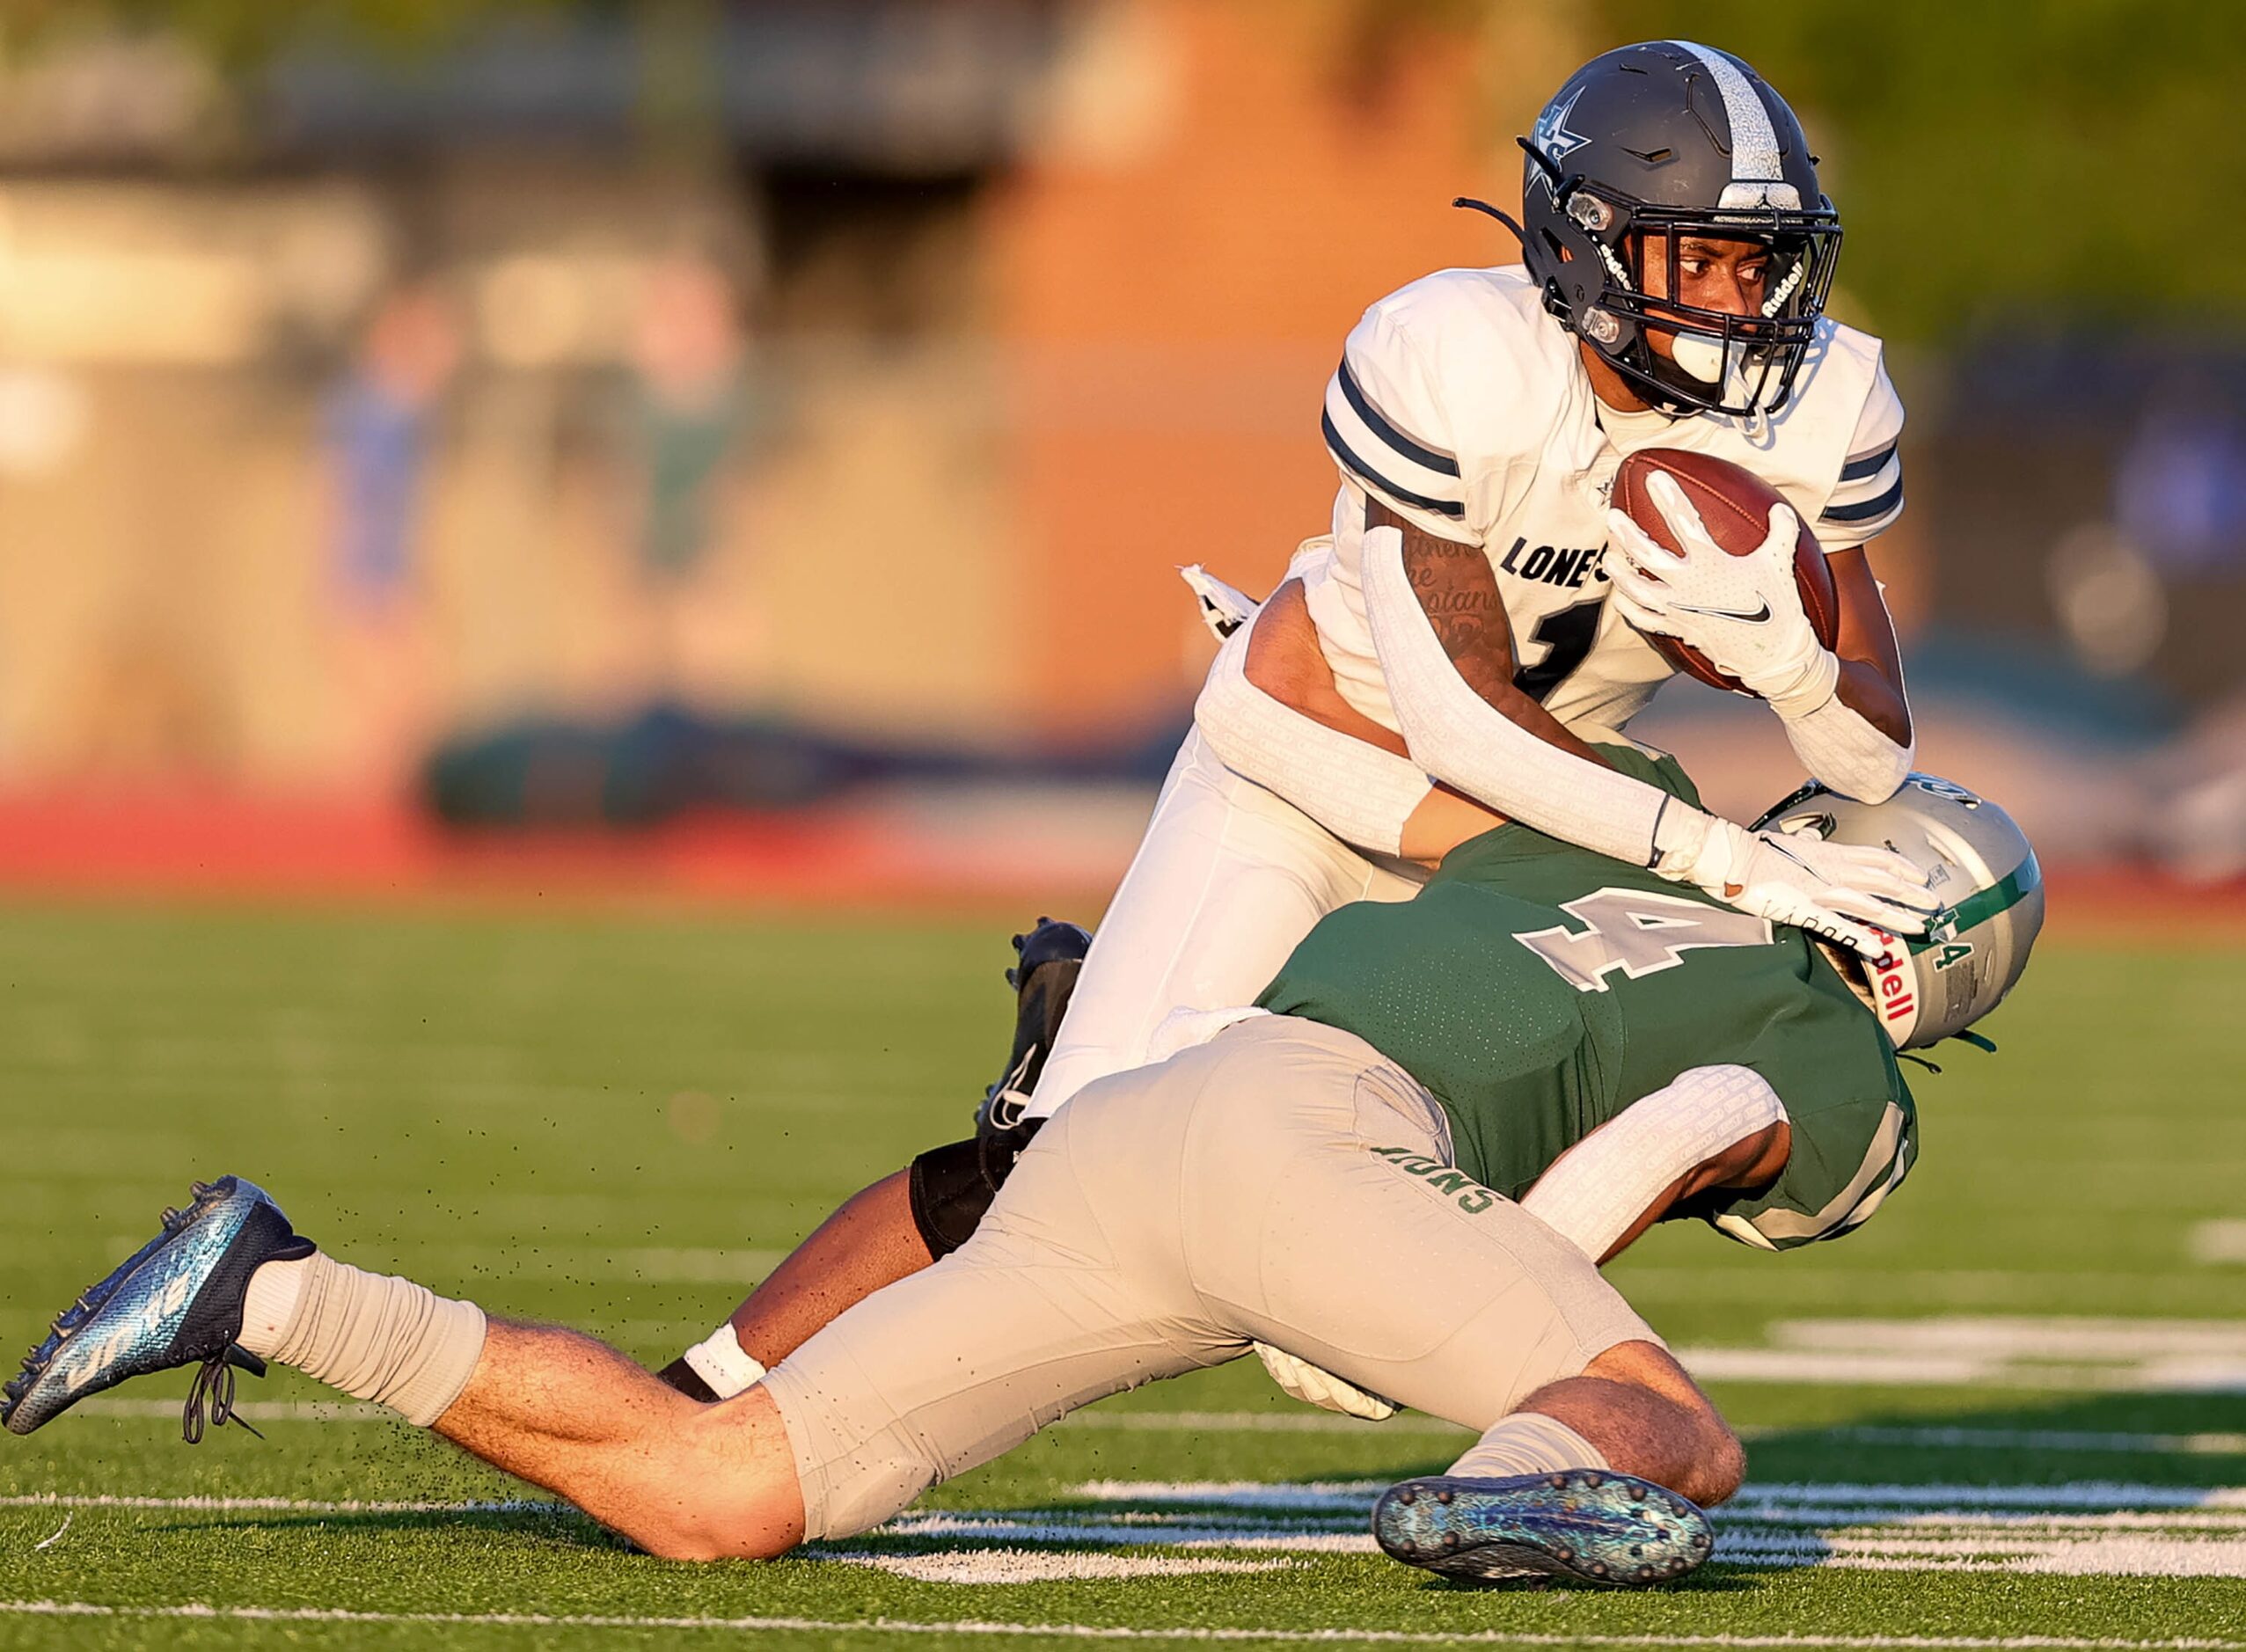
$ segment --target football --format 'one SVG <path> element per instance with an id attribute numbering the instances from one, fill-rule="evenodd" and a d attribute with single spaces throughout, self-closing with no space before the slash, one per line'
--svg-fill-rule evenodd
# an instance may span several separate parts
<path id="1" fill-rule="evenodd" d="M 1774 487 L 1743 467 L 1713 456 L 1656 447 L 1626 456 L 1613 480 L 1613 502 L 1660 545 L 1675 552 L 1682 550 L 1645 489 L 1656 470 L 1669 471 L 1693 503 L 1714 542 L 1730 555 L 1743 556 L 1756 551 L 1767 533 L 1770 510 L 1785 501 Z M 1818 641 L 1831 648 L 1838 633 L 1838 592 L 1824 552 L 1805 522 L 1800 528 L 1795 555 L 1796 576 L 1804 609 Z M 1675 638 L 1650 634 L 1645 640 L 1682 671 L 1720 689 L 1743 693 L 1752 692 L 1696 650 Z"/>

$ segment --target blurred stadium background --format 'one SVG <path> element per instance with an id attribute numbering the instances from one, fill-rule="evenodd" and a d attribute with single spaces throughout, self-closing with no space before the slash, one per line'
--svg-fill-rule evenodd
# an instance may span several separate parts
<path id="1" fill-rule="evenodd" d="M 816 1634 L 838 1648 L 1225 1632 L 1567 1644 L 2246 1647 L 2246 7 L 2125 0 L 1765 6 L 1544 0 L 0 0 L 0 1349 L 19 1349 L 195 1174 L 250 1173 L 346 1254 L 669 1358 L 852 1188 L 965 1125 L 1005 1034 L 1004 933 L 1038 910 L 1093 919 L 1131 850 L 1211 650 L 1173 567 L 1192 561 L 1260 592 L 1331 505 L 1317 410 L 1342 337 L 1365 303 L 1434 267 L 1508 260 L 1502 233 L 1450 199 L 1518 189 L 1517 134 L 1569 69 L 1611 44 L 1682 29 L 1750 57 L 1803 112 L 1847 224 L 1835 311 L 1885 335 L 1906 403 L 1909 512 L 1873 550 L 1906 636 L 1923 762 L 2003 800 L 2053 867 L 2053 936 L 1994 1030 L 2005 1053 L 1920 1078 L 1928 1153 L 1892 1217 L 1777 1263 L 1673 1224 L 1614 1274 L 1752 1436 L 1756 1486 L 1697 1588 L 1648 1598 L 1454 1592 L 1350 1552 L 1379 1478 L 1439 1466 L 1457 1443 L 1422 1418 L 1371 1431 L 1282 1402 L 1250 1362 L 1094 1408 L 849 1553 L 690 1574 L 611 1551 L 507 1483 L 284 1374 L 244 1394 L 267 1440 L 178 1446 L 176 1384 L 142 1383 L 0 1452 L 0 1641 L 11 1646 L 478 1645 L 498 1625 L 565 1648 L 645 1634 Z M 1792 787 L 1792 754 L 1758 706 L 1681 683 L 1638 724 L 1742 815 Z M 965 1593 L 994 1542 L 1037 1545 L 1045 1583 Z"/>
<path id="2" fill-rule="evenodd" d="M 1676 26 L 1657 6 L 1377 0 L 672 0 L 658 4 L 5 0 L 0 91 L 0 878 L 24 888 L 399 890 L 530 882 L 832 897 L 1101 899 L 1130 848 L 1209 653 L 1173 565 L 1195 560 L 1260 591 L 1330 502 L 1315 407 L 1341 338 L 1365 303 L 1431 267 L 1504 260 L 1501 232 L 1449 198 L 1516 190 L 1515 134 L 1568 68 L 1605 45 Z M 1694 10 L 1694 31 L 1747 53 L 1804 113 L 1848 226 L 1835 311 L 1889 337 L 1907 404 L 1911 510 L 1875 557 L 1906 627 L 1924 762 L 2000 794 L 2090 895 L 2235 881 L 2246 864 L 2246 138 L 2230 101 L 2246 60 L 2246 14 L 2112 0 L 2010 11 L 1904 4 Z M 1682 683 L 1642 726 L 1685 755 L 1718 803 L 1751 810 L 1783 789 L 1792 761 L 1768 718 Z"/>

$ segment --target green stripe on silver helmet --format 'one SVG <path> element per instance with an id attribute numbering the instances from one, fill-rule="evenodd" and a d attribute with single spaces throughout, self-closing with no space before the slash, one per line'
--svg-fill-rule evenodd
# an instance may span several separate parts
<path id="1" fill-rule="evenodd" d="M 1926 937 L 1894 948 L 1868 967 L 1873 1007 L 1898 1048 L 1920 1048 L 1961 1032 L 1996 1006 L 2022 974 L 2044 916 L 2045 893 L 2039 866 L 2023 833 L 2001 808 L 1949 780 L 1913 773 L 1892 797 L 1878 804 L 1863 804 L 1813 782 L 1783 800 L 1757 824 L 1783 831 L 1813 831 L 1830 841 L 1888 847 L 1924 868 L 1949 910 Z"/>

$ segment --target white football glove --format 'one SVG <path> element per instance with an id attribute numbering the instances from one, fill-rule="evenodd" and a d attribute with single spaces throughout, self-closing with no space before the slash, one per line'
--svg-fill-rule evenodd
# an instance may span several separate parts
<path id="1" fill-rule="evenodd" d="M 1372 1422 L 1384 1421 L 1396 1414 L 1399 1407 L 1391 1401 L 1357 1387 L 1335 1376 L 1269 1345 L 1258 1342 L 1254 1345 L 1257 1356 L 1277 1386 L 1292 1398 L 1332 1411 Z"/>
<path id="2" fill-rule="evenodd" d="M 1875 960 L 1888 950 L 1887 935 L 1920 935 L 1940 908 L 1924 871 L 1898 853 L 1880 847 L 1830 844 L 1811 833 L 1752 832 L 1728 820 L 1672 805 L 1657 824 L 1656 874 L 1672 881 L 1690 883 L 1740 910 L 1809 932 Z"/>
<path id="3" fill-rule="evenodd" d="M 1608 511 L 1609 538 L 1622 554 L 1605 566 L 1613 590 L 1609 601 L 1641 632 L 1669 635 L 1687 643 L 1784 716 L 1801 716 L 1830 701 L 1837 689 L 1840 662 L 1818 640 L 1801 601 L 1794 565 L 1799 521 L 1789 507 L 1773 507 L 1765 541 L 1749 556 L 1731 556 L 1715 543 L 1694 506 L 1671 474 L 1658 471 L 1647 481 L 1647 492 L 1685 552 L 1672 553 L 1619 508 Z"/>

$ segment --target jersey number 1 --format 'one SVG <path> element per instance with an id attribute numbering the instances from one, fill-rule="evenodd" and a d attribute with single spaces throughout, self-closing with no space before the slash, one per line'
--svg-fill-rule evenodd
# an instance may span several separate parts
<path id="1" fill-rule="evenodd" d="M 1547 616 L 1532 634 L 1532 640 L 1545 646 L 1546 652 L 1535 664 L 1519 669 L 1515 674 L 1514 686 L 1540 705 L 1585 660 L 1596 638 L 1604 603 L 1604 599 L 1578 604 Z"/>
<path id="2" fill-rule="evenodd" d="M 1774 940 L 1770 922 L 1730 909 L 1648 891 L 1609 887 L 1563 904 L 1562 909 L 1587 927 L 1577 932 L 1561 925 L 1514 937 L 1583 992 L 1608 990 L 1607 975 L 1619 969 L 1631 980 L 1679 966 L 1686 951 L 1701 947 L 1765 945 Z"/>

